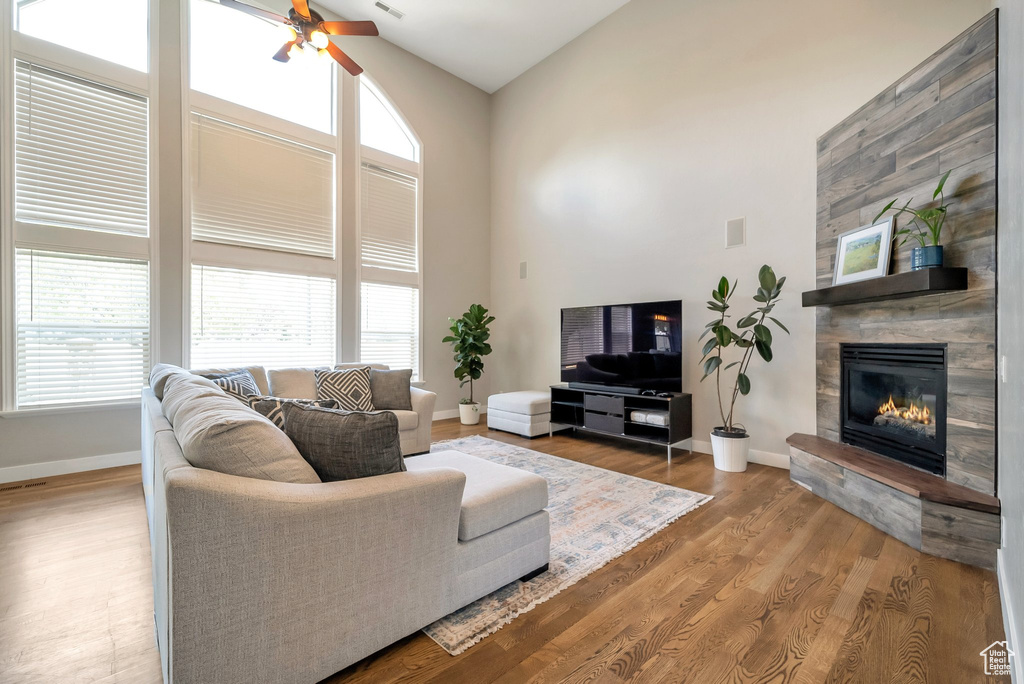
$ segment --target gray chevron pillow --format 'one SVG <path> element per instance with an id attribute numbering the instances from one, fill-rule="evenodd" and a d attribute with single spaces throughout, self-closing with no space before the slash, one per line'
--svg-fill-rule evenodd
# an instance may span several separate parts
<path id="1" fill-rule="evenodd" d="M 246 404 L 248 396 L 260 395 L 261 393 L 255 379 L 248 370 L 241 370 L 236 372 L 227 374 L 212 376 L 207 377 L 228 394 Z"/>
<path id="2" fill-rule="evenodd" d="M 370 380 L 370 367 L 336 370 L 316 369 L 315 374 L 318 399 L 333 399 L 337 401 L 339 409 L 348 411 L 371 412 L 375 410 L 372 398 Z"/>

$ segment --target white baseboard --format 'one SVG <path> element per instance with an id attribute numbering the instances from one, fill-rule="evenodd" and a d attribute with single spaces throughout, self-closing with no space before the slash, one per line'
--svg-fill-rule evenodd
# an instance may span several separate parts
<path id="1" fill-rule="evenodd" d="M 433 414 L 433 421 L 451 419 L 460 417 L 460 413 L 458 408 L 454 409 L 437 411 Z M 483 405 L 480 410 L 480 415 L 485 415 L 487 412 L 487 408 Z"/>
<path id="2" fill-rule="evenodd" d="M 1024 684 L 1024 668 L 1021 663 L 1024 659 L 1024 654 L 1017 647 L 1021 645 L 1016 632 L 1015 612 L 1004 578 L 1005 574 L 1004 553 L 1000 548 L 997 552 L 997 567 L 996 571 L 1006 640 L 1009 650 L 1018 655 L 1011 657 L 1012 666 L 1011 677 L 1013 684 Z"/>
<path id="3" fill-rule="evenodd" d="M 125 452 L 30 464 L 0 468 L 0 483 L 7 483 L 48 477 L 141 463 L 141 451 Z"/>
<path id="4" fill-rule="evenodd" d="M 750 449 L 748 456 L 748 461 L 752 463 L 764 465 L 789 470 L 789 455 L 772 452 Z M 698 452 L 712 454 L 712 446 L 710 442 L 693 440 L 693 450 Z"/>

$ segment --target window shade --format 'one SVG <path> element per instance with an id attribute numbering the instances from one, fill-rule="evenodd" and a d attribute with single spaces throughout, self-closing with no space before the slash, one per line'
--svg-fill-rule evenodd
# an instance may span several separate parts
<path id="1" fill-rule="evenodd" d="M 147 262 L 113 258 L 17 249 L 16 254 L 16 346 L 17 406 L 22 407 L 122 400 L 139 397 L 149 366 L 149 271 Z"/>
<path id="2" fill-rule="evenodd" d="M 15 110 L 15 217 L 21 221 L 144 236 L 148 233 L 148 99 L 19 60 L 16 64 Z"/>
<path id="3" fill-rule="evenodd" d="M 334 154 L 196 114 L 192 114 L 192 237 L 197 240 L 328 257 L 334 257 Z"/>
<path id="4" fill-rule="evenodd" d="M 418 272 L 417 241 L 417 179 L 369 164 L 365 162 L 362 166 L 360 231 L 362 265 L 409 272 Z"/>
<path id="5" fill-rule="evenodd" d="M 191 367 L 230 367 L 253 364 L 276 367 L 332 365 L 335 358 L 336 300 L 334 279 L 316 277 L 192 265 L 192 296 Z"/>
<path id="6" fill-rule="evenodd" d="M 603 307 L 585 307 L 563 310 L 562 317 L 561 360 L 562 365 L 569 365 L 584 361 L 586 356 L 590 354 L 600 353 L 604 351 L 604 324 Z"/>
<path id="7" fill-rule="evenodd" d="M 413 379 L 419 379 L 419 292 L 417 288 L 363 282 L 361 288 L 361 325 L 360 360 L 366 363 L 383 363 L 394 369 L 413 369 Z"/>

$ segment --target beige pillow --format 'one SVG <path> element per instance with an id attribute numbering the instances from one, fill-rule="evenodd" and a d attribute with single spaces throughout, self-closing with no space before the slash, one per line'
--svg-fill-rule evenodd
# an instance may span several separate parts
<path id="1" fill-rule="evenodd" d="M 223 392 L 213 382 L 197 376 L 173 375 L 167 381 L 164 391 L 164 413 L 170 422 L 187 461 L 193 466 L 237 476 L 291 483 L 317 483 L 321 480 L 284 433 L 269 420 Z"/>
<path id="2" fill-rule="evenodd" d="M 270 396 L 282 398 L 313 400 L 318 399 L 315 375 L 315 368 L 290 368 L 288 369 L 277 369 L 268 371 L 268 376 L 270 388 Z"/>

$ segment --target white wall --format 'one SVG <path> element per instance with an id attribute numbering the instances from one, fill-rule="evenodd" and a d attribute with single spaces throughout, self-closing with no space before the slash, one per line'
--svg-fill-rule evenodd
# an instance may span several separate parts
<path id="1" fill-rule="evenodd" d="M 668 2 L 661 0 L 635 0 L 496 93 L 492 113 L 492 179 L 491 294 L 497 316 L 493 386 L 500 391 L 557 383 L 559 308 L 568 306 L 675 298 L 684 299 L 684 390 L 694 392 L 695 439 L 707 441 L 707 432 L 718 423 L 712 380 L 699 384 L 697 335 L 714 316 L 703 307 L 720 275 L 739 279 L 736 311 L 751 307 L 758 268 L 766 262 L 788 278 L 784 301 L 775 311 L 794 335 L 776 335 L 775 362 L 752 364 L 752 394 L 739 405 L 738 418 L 753 435 L 752 449 L 785 454 L 788 434 L 815 431 L 814 312 L 800 307 L 800 292 L 814 287 L 816 138 L 991 10 L 989 0 L 866 0 L 840 4 L 817 0 Z M 724 250 L 724 222 L 739 215 L 747 218 L 748 240 L 745 248 Z M 528 261 L 529 279 L 519 280 L 519 261 Z"/>
<path id="2" fill-rule="evenodd" d="M 1021 461 L 1024 450 L 1024 421 L 1021 416 L 1024 405 L 1024 347 L 1019 343 L 1024 335 L 1024 0 L 1003 0 L 997 4 L 1000 8 L 998 198 L 998 270 L 999 276 L 998 309 L 998 351 L 1006 360 L 1006 377 L 998 385 L 998 493 L 1002 509 L 1002 548 L 999 555 L 999 578 L 1007 635 L 1017 656 L 1014 660 L 1017 682 L 1024 681 L 1022 638 L 1024 634 L 1024 468 Z"/>
<path id="3" fill-rule="evenodd" d="M 423 374 L 427 388 L 438 393 L 437 411 L 455 410 L 462 393 L 452 374 L 449 347 L 439 342 L 447 330 L 447 317 L 460 315 L 473 302 L 489 305 L 490 95 L 381 39 L 347 39 L 343 45 L 397 104 L 423 143 L 424 230 L 423 261 Z M 108 460 L 88 458 L 116 453 L 119 460 L 140 449 L 139 409 L 126 408 L 67 413 L 13 414 L 0 418 L 0 481 L 78 470 L 74 458 L 82 468 L 109 466 Z M 161 192 L 158 235 L 159 355 L 153 360 L 179 364 L 182 358 L 182 315 L 181 143 L 177 100 L 180 87 L 178 36 L 179 0 L 161 0 L 154 24 L 164 42 L 155 61 L 160 70 L 161 168 L 158 180 Z M 341 297 L 354 297 L 354 284 L 343 282 Z M 486 397 L 488 383 L 486 376 L 477 388 Z M 20 466 L 51 463 L 35 469 Z"/>

